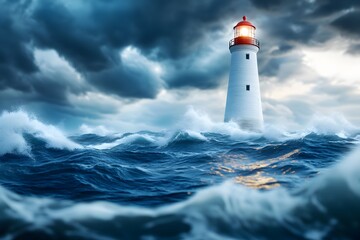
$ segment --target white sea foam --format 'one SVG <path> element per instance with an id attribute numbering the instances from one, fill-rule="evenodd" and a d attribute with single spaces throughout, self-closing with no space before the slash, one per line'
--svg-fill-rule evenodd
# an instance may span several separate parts
<path id="1" fill-rule="evenodd" d="M 303 128 L 293 129 L 289 130 L 277 125 L 269 124 L 265 124 L 263 132 L 259 133 L 250 132 L 240 128 L 235 122 L 216 122 L 211 119 L 208 114 L 198 111 L 191 107 L 185 114 L 183 119 L 179 121 L 178 128 L 187 131 L 191 131 L 201 133 L 209 132 L 212 133 L 217 133 L 227 135 L 235 140 L 250 139 L 262 137 L 273 140 L 285 140 L 301 138 L 311 133 L 326 135 L 336 135 L 343 138 L 353 136 L 360 132 L 360 129 L 352 124 L 341 114 L 325 115 L 318 114 L 311 117 L 310 116 L 308 121 Z"/>
<path id="2" fill-rule="evenodd" d="M 187 130 L 188 131 L 183 131 L 169 132 L 162 135 L 156 136 L 145 133 L 135 133 L 123 136 L 116 140 L 111 142 L 94 145 L 89 145 L 86 147 L 102 150 L 110 149 L 120 145 L 125 145 L 137 143 L 144 143 L 153 144 L 154 146 L 161 147 L 166 146 L 170 143 L 189 140 L 205 141 L 209 140 L 205 136 L 198 132 Z"/>
<path id="3" fill-rule="evenodd" d="M 81 145 L 74 142 L 69 139 L 57 128 L 52 125 L 47 125 L 37 120 L 34 116 L 30 116 L 30 115 L 23 111 L 19 110 L 20 111 L 10 112 L 4 111 L 0 116 L 0 132 L 1 136 L 0 141 L 0 155 L 8 153 L 17 153 L 22 154 L 29 155 L 31 151 L 31 147 L 27 143 L 22 134 L 30 134 L 37 138 L 44 140 L 49 148 L 66 149 L 72 150 L 76 148 L 81 148 Z"/>
<path id="4" fill-rule="evenodd" d="M 355 127 L 340 114 L 329 116 L 316 115 L 310 118 L 308 123 L 301 129 L 295 129 L 288 131 L 278 126 L 266 124 L 263 133 L 256 133 L 243 130 L 236 123 L 232 122 L 227 123 L 214 121 L 205 113 L 198 111 L 190 107 L 175 127 L 163 133 L 163 137 L 145 133 L 136 133 L 123 136 L 113 142 L 87 146 L 96 149 L 109 149 L 122 144 L 130 144 L 139 141 L 147 142 L 159 146 L 165 146 L 179 138 L 181 134 L 186 134 L 188 138 L 196 139 L 202 141 L 208 141 L 203 133 L 216 133 L 226 135 L 235 140 L 240 140 L 255 139 L 263 137 L 273 140 L 285 141 L 291 139 L 296 139 L 301 138 L 311 133 L 327 135 L 336 135 L 343 138 L 351 136 L 355 137 L 360 132 L 359 128 Z M 23 134 L 28 133 L 47 142 L 47 147 L 72 150 L 76 148 L 81 148 L 82 146 L 70 140 L 56 127 L 42 123 L 34 117 L 21 110 L 19 111 L 10 112 L 4 111 L 0 117 L 0 132 L 2 136 L 0 140 L 0 155 L 8 153 L 30 154 L 31 148 L 24 139 Z M 80 128 L 80 133 L 92 133 L 102 136 L 115 135 L 104 126 L 93 127 L 83 124 Z"/>
<path id="5" fill-rule="evenodd" d="M 266 124 L 262 133 L 250 132 L 242 129 L 234 122 L 217 122 L 212 120 L 206 113 L 198 111 L 191 107 L 190 107 L 174 128 L 164 132 L 162 136 L 156 136 L 146 133 L 136 133 L 128 135 L 124 137 L 119 134 L 120 138 L 112 142 L 88 146 L 97 149 L 110 149 L 116 146 L 124 144 L 131 144 L 140 140 L 141 141 L 148 142 L 160 147 L 166 146 L 170 143 L 178 141 L 191 140 L 208 141 L 207 137 L 203 135 L 206 133 L 214 133 L 226 135 L 235 140 L 249 140 L 264 137 L 269 140 L 284 141 L 302 138 L 311 133 L 326 135 L 336 135 L 345 138 L 356 135 L 360 130 L 354 126 L 341 115 L 326 116 L 322 115 L 316 115 L 310 118 L 307 125 L 300 129 L 294 129 L 291 131 L 286 130 L 281 126 Z"/>
<path id="6" fill-rule="evenodd" d="M 321 115 L 317 114 L 312 117 L 309 122 L 307 128 L 308 131 L 313 132 L 318 134 L 329 135 L 336 135 L 340 137 L 346 138 L 359 132 L 360 129 L 352 124 L 341 114 L 325 115 Z"/>
<path id="7" fill-rule="evenodd" d="M 95 126 L 90 126 L 86 124 L 82 124 L 79 129 L 79 132 L 82 134 L 94 134 L 100 136 L 105 136 L 113 133 L 113 131 L 111 131 L 104 126 L 103 125 Z"/>
<path id="8" fill-rule="evenodd" d="M 303 137 L 311 132 L 309 130 L 295 131 L 289 132 L 279 126 L 267 124 L 265 124 L 263 132 L 260 133 L 248 131 L 240 128 L 235 122 L 217 122 L 212 120 L 209 115 L 203 112 L 198 111 L 191 107 L 190 107 L 185 114 L 183 119 L 178 123 L 178 128 L 188 131 L 196 132 L 201 133 L 216 133 L 226 135 L 235 140 L 239 140 L 256 139 L 262 137 L 273 140 L 285 140 Z"/>
<path id="9" fill-rule="evenodd" d="M 238 139 L 258 137 L 262 135 L 258 133 L 250 132 L 241 129 L 235 122 L 216 122 L 211 119 L 208 114 L 198 111 L 191 107 L 185 114 L 183 119 L 179 122 L 178 127 L 181 129 L 194 132 L 205 133 L 207 132 L 212 133 L 217 133 L 231 136 Z"/>
<path id="10" fill-rule="evenodd" d="M 130 144 L 139 141 L 151 143 L 154 143 L 159 141 L 159 139 L 153 136 L 151 136 L 148 134 L 144 134 L 134 133 L 136 134 L 131 134 L 123 137 L 112 142 L 99 144 L 97 145 L 88 145 L 87 147 L 101 150 L 114 148 L 115 147 L 119 145 L 128 144 Z"/>

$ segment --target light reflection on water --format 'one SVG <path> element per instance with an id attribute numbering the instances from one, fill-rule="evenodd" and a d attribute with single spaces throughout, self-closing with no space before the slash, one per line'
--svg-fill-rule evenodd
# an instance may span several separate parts
<path id="1" fill-rule="evenodd" d="M 280 185 L 275 178 L 268 176 L 262 176 L 263 172 L 258 172 L 254 175 L 246 176 L 238 176 L 234 178 L 235 182 L 246 186 L 252 188 L 265 189 L 269 189 L 277 187 L 281 186 Z"/>
<path id="2" fill-rule="evenodd" d="M 226 154 L 221 156 L 222 162 L 213 167 L 212 170 L 213 174 L 224 177 L 231 175 L 234 175 L 234 180 L 235 182 L 246 186 L 251 188 L 264 189 L 268 189 L 273 188 L 281 186 L 280 185 L 279 181 L 262 170 L 269 168 L 276 168 L 279 166 L 275 163 L 282 161 L 289 160 L 289 158 L 300 151 L 300 149 L 295 149 L 295 150 L 277 157 L 264 160 L 260 160 L 256 161 L 249 159 L 246 155 L 242 154 Z M 295 171 L 290 168 L 288 168 L 282 171 L 283 174 L 295 174 Z"/>

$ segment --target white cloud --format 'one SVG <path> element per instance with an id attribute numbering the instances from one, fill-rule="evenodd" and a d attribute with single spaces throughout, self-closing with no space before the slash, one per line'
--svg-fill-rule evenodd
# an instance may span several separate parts
<path id="1" fill-rule="evenodd" d="M 99 92 L 93 92 L 91 91 L 80 95 L 70 94 L 69 97 L 70 102 L 73 104 L 74 108 L 78 110 L 79 111 L 86 111 L 93 112 L 99 114 L 113 114 L 118 112 L 119 110 L 124 104 L 121 100 L 112 96 Z"/>
<path id="2" fill-rule="evenodd" d="M 62 75 L 64 79 L 71 81 L 75 81 L 79 84 L 83 84 L 84 80 L 80 73 L 76 71 L 76 69 L 70 65 L 71 64 L 62 57 L 60 57 L 58 53 L 54 50 L 45 50 L 35 49 L 34 52 L 35 62 L 40 69 L 43 74 L 47 76 Z"/>
<path id="3" fill-rule="evenodd" d="M 120 52 L 120 56 L 122 61 L 125 66 L 129 68 L 134 69 L 142 68 L 153 74 L 158 79 L 160 79 L 163 73 L 163 69 L 160 63 L 151 60 L 147 58 L 143 55 L 140 52 L 137 48 L 130 46 L 128 46 Z"/>
<path id="4" fill-rule="evenodd" d="M 304 57 L 304 64 L 305 64 L 312 69 L 321 76 L 326 78 L 333 82 L 343 84 L 354 84 L 354 87 L 359 88 L 360 78 L 360 58 L 345 53 L 345 46 L 342 45 L 344 48 L 340 49 L 336 47 L 329 49 L 303 49 Z"/>

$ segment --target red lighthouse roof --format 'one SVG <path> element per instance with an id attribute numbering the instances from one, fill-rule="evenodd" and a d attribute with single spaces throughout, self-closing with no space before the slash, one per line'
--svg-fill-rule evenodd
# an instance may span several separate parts
<path id="1" fill-rule="evenodd" d="M 243 16 L 243 21 L 238 22 L 237 25 L 234 26 L 234 28 L 238 27 L 239 26 L 250 26 L 254 28 L 255 29 L 257 28 L 250 22 L 246 20 L 246 16 Z"/>

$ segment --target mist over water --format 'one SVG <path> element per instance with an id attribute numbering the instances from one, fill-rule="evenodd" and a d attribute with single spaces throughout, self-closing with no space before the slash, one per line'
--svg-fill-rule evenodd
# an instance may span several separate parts
<path id="1" fill-rule="evenodd" d="M 190 109 L 175 128 L 160 132 L 142 131 L 131 133 L 112 133 L 102 127 L 92 128 L 83 124 L 80 133 L 69 136 L 57 128 L 43 123 L 24 111 L 4 112 L 0 117 L 0 231 L 0 238 L 9 239 L 319 239 L 360 239 L 360 152 L 359 148 L 360 130 L 340 117 L 315 117 L 302 130 L 285 131 L 273 126 L 266 126 L 263 133 L 250 133 L 239 129 L 235 123 L 215 123 L 206 115 Z"/>

